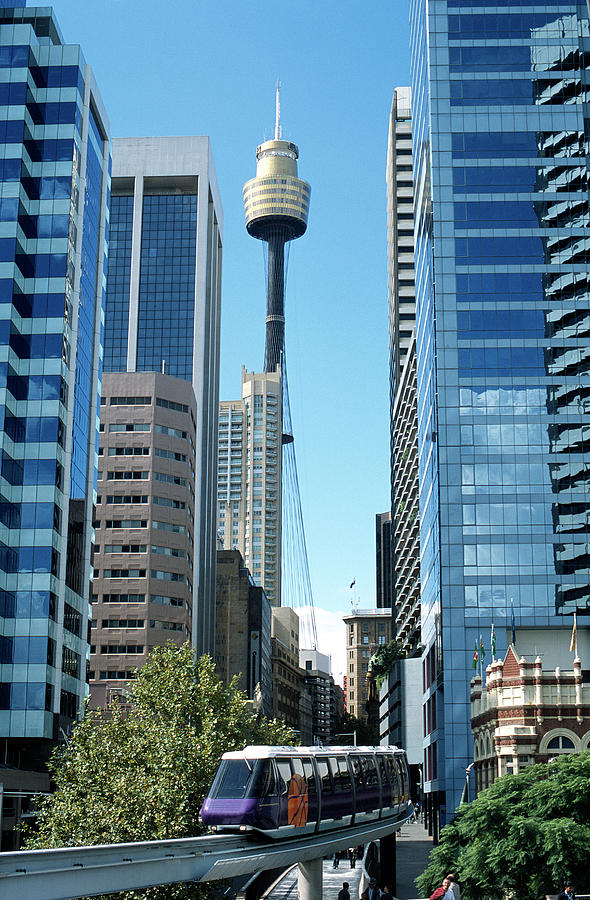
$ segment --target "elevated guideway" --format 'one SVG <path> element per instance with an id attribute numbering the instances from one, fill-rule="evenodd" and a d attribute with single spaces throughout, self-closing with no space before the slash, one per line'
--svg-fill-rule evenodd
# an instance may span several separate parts
<path id="1" fill-rule="evenodd" d="M 0 900 L 67 900 L 178 882 L 200 882 L 220 880 L 254 872 L 288 867 L 298 863 L 306 883 L 303 896 L 317 900 L 321 895 L 321 864 L 314 863 L 338 850 L 386 837 L 407 821 L 408 815 L 402 818 L 388 817 L 330 832 L 322 832 L 304 838 L 262 842 L 247 836 L 220 835 L 172 840 L 0 853 Z"/>

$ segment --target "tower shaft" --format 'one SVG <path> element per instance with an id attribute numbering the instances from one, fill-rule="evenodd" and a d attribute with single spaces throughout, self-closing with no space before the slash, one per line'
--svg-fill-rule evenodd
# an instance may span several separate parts
<path id="1" fill-rule="evenodd" d="M 268 249 L 267 293 L 266 335 L 264 372 L 274 372 L 277 365 L 281 365 L 284 346 L 284 340 L 285 318 L 284 313 L 285 255 L 284 250 L 287 237 L 283 228 L 278 227 L 269 232 L 267 240 Z"/>

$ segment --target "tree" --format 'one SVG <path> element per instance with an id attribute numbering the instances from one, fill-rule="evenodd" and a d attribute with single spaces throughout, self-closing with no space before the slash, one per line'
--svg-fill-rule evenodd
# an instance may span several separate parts
<path id="1" fill-rule="evenodd" d="M 354 742 L 353 736 L 356 731 L 356 744 L 360 746 L 374 746 L 379 743 L 378 732 L 364 721 L 359 719 L 350 713 L 344 712 L 343 716 L 336 721 L 334 738 L 337 744 L 344 746 L 352 746 Z"/>
<path id="2" fill-rule="evenodd" d="M 562 755 L 551 763 L 528 766 L 517 775 L 507 775 L 497 780 L 471 803 L 460 807 L 453 822 L 442 830 L 440 843 L 431 853 L 429 867 L 416 881 L 421 896 L 428 896 L 448 872 L 453 872 L 460 883 L 463 900 L 503 900 L 506 896 L 521 900 L 537 900 L 560 889 L 569 877 L 580 889 L 590 889 L 588 862 L 590 858 L 590 750 L 580 754 Z"/>
<path id="3" fill-rule="evenodd" d="M 223 752 L 254 744 L 292 744 L 294 734 L 280 722 L 258 718 L 234 680 L 227 687 L 219 680 L 208 655 L 196 660 L 190 644 L 179 647 L 169 644 L 154 649 L 144 667 L 137 670 L 129 686 L 131 709 L 127 714 L 115 705 L 109 718 L 101 711 L 87 711 L 83 720 L 76 725 L 67 744 L 55 750 L 49 764 L 56 792 L 41 800 L 35 830 L 28 835 L 27 848 L 53 847 L 180 838 L 198 834 L 203 828 L 196 819 Z M 182 884 L 131 894 L 127 897 L 180 898 L 189 895 Z M 190 897 L 206 896 L 206 889 L 201 892 L 192 887 Z"/>
<path id="4" fill-rule="evenodd" d="M 377 690 L 379 690 L 385 678 L 392 668 L 395 662 L 400 659 L 405 658 L 406 654 L 400 642 L 393 638 L 388 644 L 380 646 L 370 659 L 369 666 L 369 670 L 374 674 Z"/>

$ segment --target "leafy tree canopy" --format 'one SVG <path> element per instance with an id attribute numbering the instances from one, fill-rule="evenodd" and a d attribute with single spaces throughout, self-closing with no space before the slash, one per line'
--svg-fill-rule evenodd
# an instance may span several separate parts
<path id="1" fill-rule="evenodd" d="M 454 821 L 442 830 L 439 845 L 432 851 L 428 868 L 416 881 L 421 897 L 429 896 L 448 872 L 453 872 L 460 884 L 463 900 L 502 900 L 508 896 L 519 900 L 540 900 L 547 894 L 560 892 L 571 877 L 579 892 L 590 892 L 590 750 L 580 754 L 563 755 L 550 763 L 529 766 L 516 775 L 507 775 L 498 779 L 471 803 L 460 807 Z"/>
<path id="2" fill-rule="evenodd" d="M 131 712 L 122 712 L 116 705 L 108 717 L 101 711 L 89 711 L 75 727 L 67 744 L 55 750 L 49 764 L 56 790 L 51 796 L 41 799 L 36 827 L 28 836 L 26 848 L 52 847 L 181 838 L 198 834 L 203 828 L 196 819 L 223 753 L 250 744 L 292 744 L 293 732 L 278 721 L 259 719 L 234 681 L 227 687 L 218 679 L 208 655 L 196 660 L 190 644 L 179 647 L 169 644 L 154 649 L 145 665 L 137 671 L 129 685 Z M 171 886 L 125 895 L 129 897 L 173 898 L 206 896 L 193 886 L 190 895 L 184 886 Z"/>
<path id="3" fill-rule="evenodd" d="M 395 639 L 393 639 L 387 644 L 380 646 L 370 659 L 369 665 L 369 669 L 373 674 L 375 678 L 377 689 L 379 689 L 383 681 L 397 660 L 405 658 L 406 654 L 403 649 L 402 644 Z"/>
<path id="4" fill-rule="evenodd" d="M 379 740 L 378 731 L 367 723 L 359 719 L 350 713 L 344 712 L 343 716 L 336 721 L 334 738 L 337 745 L 345 746 L 354 745 L 354 734 L 356 731 L 356 744 L 359 746 L 374 746 L 379 744 Z"/>

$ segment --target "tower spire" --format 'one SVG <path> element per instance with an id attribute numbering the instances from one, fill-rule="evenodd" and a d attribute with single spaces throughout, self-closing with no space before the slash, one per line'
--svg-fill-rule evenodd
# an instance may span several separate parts
<path id="1" fill-rule="evenodd" d="M 281 140 L 280 110 L 280 81 L 281 80 L 277 79 L 276 87 L 275 106 L 275 133 L 274 140 Z"/>

